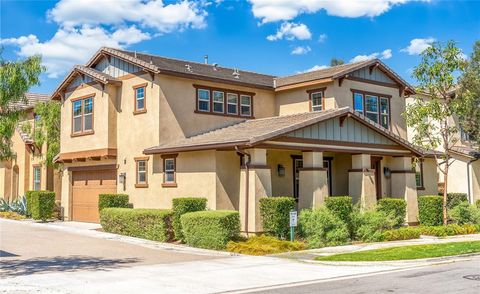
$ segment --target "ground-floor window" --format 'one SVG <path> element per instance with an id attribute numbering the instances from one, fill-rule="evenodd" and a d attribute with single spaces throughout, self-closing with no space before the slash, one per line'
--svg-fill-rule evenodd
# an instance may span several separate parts
<path id="1" fill-rule="evenodd" d="M 419 160 L 421 161 L 416 162 L 415 167 L 415 171 L 416 185 L 418 190 L 424 189 L 424 185 L 423 168 L 423 161 Z"/>
<path id="2" fill-rule="evenodd" d="M 41 167 L 39 166 L 34 166 L 33 169 L 33 190 L 36 191 L 41 190 Z"/>
<path id="3" fill-rule="evenodd" d="M 176 160 L 177 154 L 173 154 L 169 155 L 164 155 L 162 156 L 163 160 L 163 172 L 164 170 L 163 182 L 162 186 L 165 187 L 176 187 L 177 183 L 176 182 Z"/>
<path id="4" fill-rule="evenodd" d="M 148 187 L 148 157 L 137 157 L 139 158 L 135 158 L 136 166 L 136 180 L 135 187 L 140 188 L 144 188 Z"/>

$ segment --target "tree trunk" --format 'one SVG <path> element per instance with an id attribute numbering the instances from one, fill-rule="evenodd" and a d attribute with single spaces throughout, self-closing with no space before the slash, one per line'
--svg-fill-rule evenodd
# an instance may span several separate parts
<path id="1" fill-rule="evenodd" d="M 446 225 L 447 225 L 447 197 L 448 179 L 448 161 L 447 161 L 444 172 L 444 183 L 443 202 L 443 224 Z"/>

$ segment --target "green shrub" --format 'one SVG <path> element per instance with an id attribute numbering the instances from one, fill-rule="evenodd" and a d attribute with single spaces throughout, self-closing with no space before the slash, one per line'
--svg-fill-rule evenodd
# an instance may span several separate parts
<path id="1" fill-rule="evenodd" d="M 28 191 L 25 193 L 26 203 L 26 215 L 27 217 L 31 217 L 31 207 L 32 199 L 31 201 L 32 196 L 36 191 Z"/>
<path id="2" fill-rule="evenodd" d="M 100 211 L 105 208 L 129 208 L 129 196 L 126 194 L 99 194 L 98 206 L 99 210 Z"/>
<path id="3" fill-rule="evenodd" d="M 260 198 L 260 215 L 261 215 L 264 232 L 268 233 L 280 238 L 286 238 L 289 233 L 289 212 L 295 209 L 295 202 L 294 198 L 290 197 L 269 197 L 265 198 Z"/>
<path id="4" fill-rule="evenodd" d="M 237 238 L 238 238 L 240 231 L 240 220 L 238 211 L 216 210 L 218 211 L 201 211 L 186 213 L 181 216 L 181 225 L 183 229 L 183 235 L 186 243 L 191 246 L 195 247 L 220 250 L 225 248 L 228 242 Z"/>
<path id="5" fill-rule="evenodd" d="M 311 210 L 306 209 L 301 211 L 299 218 L 300 232 L 307 242 L 308 247 L 313 248 L 318 248 L 328 246 L 334 246 L 344 244 L 348 242 L 350 236 L 347 225 L 343 221 L 327 208 L 322 207 L 322 208 Z"/>
<path id="6" fill-rule="evenodd" d="M 327 197 L 325 201 L 325 205 L 327 209 L 329 209 L 332 213 L 338 217 L 343 221 L 346 223 L 350 223 L 350 217 L 353 210 L 353 206 L 352 197 L 348 196 L 335 196 L 331 197 Z"/>
<path id="7" fill-rule="evenodd" d="M 185 241 L 183 237 L 182 229 L 181 220 L 180 221 L 182 215 L 189 212 L 202 211 L 206 209 L 207 199 L 205 198 L 185 197 L 187 198 L 174 198 L 172 201 L 172 205 L 173 217 L 172 222 L 175 239 L 178 240 Z"/>
<path id="8" fill-rule="evenodd" d="M 428 226 L 438 226 L 443 224 L 443 198 L 440 196 L 419 196 L 418 199 L 419 221 L 421 225 Z"/>
<path id="9" fill-rule="evenodd" d="M 475 201 L 475 205 L 478 207 L 476 208 L 480 208 L 480 199 L 478 199 Z"/>
<path id="10" fill-rule="evenodd" d="M 55 193 L 50 191 L 28 191 L 27 194 L 28 195 L 27 200 L 27 209 L 34 220 L 40 220 L 45 221 L 51 218 L 53 214 L 55 203 Z"/>
<path id="11" fill-rule="evenodd" d="M 415 227 L 402 227 L 402 228 L 391 230 L 387 230 L 383 232 L 383 239 L 386 241 L 409 240 L 412 239 L 417 239 L 419 238 L 421 234 L 421 230 L 419 228 Z"/>
<path id="12" fill-rule="evenodd" d="M 399 227 L 403 225 L 405 223 L 406 211 L 407 204 L 405 200 L 404 199 L 388 198 L 384 198 L 379 200 L 377 206 L 377 210 L 383 212 L 387 215 L 393 215 L 394 217 L 395 223 L 395 227 Z"/>
<path id="13" fill-rule="evenodd" d="M 468 198 L 466 193 L 447 193 L 447 210 L 450 209 L 452 209 L 461 203 L 466 202 L 468 202 Z"/>
<path id="14" fill-rule="evenodd" d="M 467 224 L 480 224 L 480 208 L 478 208 L 474 205 L 469 205 L 468 202 L 463 202 L 453 207 L 449 212 L 449 218 L 452 223 L 460 225 Z"/>
<path id="15" fill-rule="evenodd" d="M 228 242 L 226 249 L 227 251 L 242 254 L 255 255 L 257 256 L 271 254 L 275 254 L 294 251 L 304 250 L 306 246 L 303 242 L 296 241 L 292 242 L 284 240 L 280 240 L 276 238 L 269 236 L 254 236 L 245 241 L 241 241 L 237 242 L 232 241 Z"/>
<path id="16" fill-rule="evenodd" d="M 446 226 L 420 226 L 421 234 L 426 235 L 440 237 L 459 235 L 473 234 L 479 232 L 478 228 L 474 225 L 469 224 L 461 225 L 454 224 L 450 224 Z"/>
<path id="17" fill-rule="evenodd" d="M 393 229 L 395 225 L 395 220 L 393 216 L 380 211 L 372 210 L 368 210 L 370 211 L 361 212 L 358 217 L 357 224 L 358 229 L 355 234 L 356 239 L 365 242 L 375 242 L 382 241 L 384 237 L 383 234 L 384 231 Z"/>
<path id="18" fill-rule="evenodd" d="M 173 236 L 171 225 L 172 210 L 150 209 L 111 208 L 105 208 L 100 211 L 100 223 L 103 229 L 107 232 L 134 237 L 142 238 L 156 241 L 165 242 L 171 240 Z"/>

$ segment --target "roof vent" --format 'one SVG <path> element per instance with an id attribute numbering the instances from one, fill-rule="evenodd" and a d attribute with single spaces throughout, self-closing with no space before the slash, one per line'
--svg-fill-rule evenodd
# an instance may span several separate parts
<path id="1" fill-rule="evenodd" d="M 192 67 L 191 65 L 187 64 L 185 65 L 186 71 L 191 72 L 193 72 Z"/>
<path id="2" fill-rule="evenodd" d="M 153 64 L 153 61 L 151 56 L 150 59 L 150 64 Z"/>
<path id="3" fill-rule="evenodd" d="M 214 63 L 213 65 L 212 63 L 213 69 L 214 71 L 218 71 L 218 63 Z"/>
<path id="4" fill-rule="evenodd" d="M 204 63 L 207 64 L 208 64 L 208 55 L 204 55 Z"/>
<path id="5" fill-rule="evenodd" d="M 134 51 L 134 57 L 137 58 L 137 51 Z"/>
<path id="6" fill-rule="evenodd" d="M 231 74 L 235 77 L 233 78 L 239 79 L 240 78 L 240 74 L 238 70 L 239 69 L 234 69 L 233 73 Z"/>

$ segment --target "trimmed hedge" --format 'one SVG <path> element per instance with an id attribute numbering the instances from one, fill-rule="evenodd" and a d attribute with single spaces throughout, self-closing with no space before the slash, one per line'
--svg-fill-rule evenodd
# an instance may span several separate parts
<path id="1" fill-rule="evenodd" d="M 269 197 L 265 198 L 261 198 L 259 202 L 260 202 L 260 215 L 261 215 L 264 232 L 275 236 L 281 238 L 286 238 L 289 233 L 289 212 L 295 209 L 295 202 L 294 198 L 290 197 Z"/>
<path id="2" fill-rule="evenodd" d="M 448 193 L 447 196 L 447 209 L 451 209 L 455 207 L 463 202 L 468 202 L 468 198 L 466 193 Z"/>
<path id="3" fill-rule="evenodd" d="M 299 217 L 299 227 L 301 236 L 306 240 L 309 248 L 318 248 L 328 246 L 335 246 L 344 244 L 350 241 L 350 234 L 346 223 L 343 221 L 330 210 L 324 207 L 312 210 L 308 209 L 302 210 Z"/>
<path id="4" fill-rule="evenodd" d="M 443 224 L 443 197 L 439 196 L 419 196 L 418 199 L 419 221 L 421 225 L 428 226 L 439 226 Z"/>
<path id="5" fill-rule="evenodd" d="M 384 198 L 379 200 L 377 206 L 377 210 L 385 213 L 386 215 L 393 216 L 395 220 L 395 227 L 400 227 L 405 223 L 406 211 L 407 204 L 404 199 L 390 198 Z"/>
<path id="6" fill-rule="evenodd" d="M 417 227 L 404 227 L 397 229 L 384 231 L 383 234 L 383 239 L 386 241 L 409 240 L 412 239 L 417 239 L 420 237 L 421 233 L 421 229 Z"/>
<path id="7" fill-rule="evenodd" d="M 103 229 L 107 232 L 134 237 L 142 238 L 157 241 L 164 242 L 172 240 L 173 234 L 171 226 L 172 210 L 152 209 L 142 209 L 120 208 L 105 208 L 100 211 L 100 223 Z"/>
<path id="8" fill-rule="evenodd" d="M 53 215 L 55 204 L 55 193 L 50 191 L 29 191 L 25 194 L 29 196 L 27 196 L 27 211 L 28 215 L 32 217 L 35 220 L 40 220 L 45 221 L 51 218 Z"/>
<path id="9" fill-rule="evenodd" d="M 421 234 L 424 235 L 441 237 L 459 235 L 473 234 L 479 232 L 479 227 L 474 225 L 469 224 L 461 225 L 454 224 L 450 224 L 446 226 L 420 226 Z"/>
<path id="10" fill-rule="evenodd" d="M 26 203 L 26 215 L 27 217 L 31 217 L 31 207 L 32 199 L 31 201 L 32 196 L 36 191 L 28 191 L 25 193 Z"/>
<path id="11" fill-rule="evenodd" d="M 172 222 L 175 239 L 184 241 L 181 222 L 181 216 L 186 213 L 198 211 L 205 211 L 207 203 L 207 198 L 184 197 L 186 198 L 176 198 L 172 199 L 172 205 L 173 217 Z"/>
<path id="12" fill-rule="evenodd" d="M 351 215 L 353 211 L 353 204 L 352 197 L 348 196 L 332 196 L 326 198 L 325 203 L 326 208 L 328 209 L 335 215 L 343 221 L 348 224 L 350 221 Z"/>
<path id="13" fill-rule="evenodd" d="M 186 213 L 181 216 L 181 223 L 186 244 L 195 247 L 219 250 L 224 249 L 229 241 L 236 239 L 240 233 L 240 220 L 238 211 L 218 210 L 216 211 L 201 211 Z"/>
<path id="14" fill-rule="evenodd" d="M 98 206 L 99 210 L 100 211 L 105 208 L 129 208 L 129 196 L 126 194 L 99 194 Z"/>
<path id="15" fill-rule="evenodd" d="M 466 224 L 480 224 L 480 208 L 474 205 L 471 205 L 467 202 L 462 202 L 450 210 L 448 212 L 449 219 L 452 223 L 461 225 Z"/>

